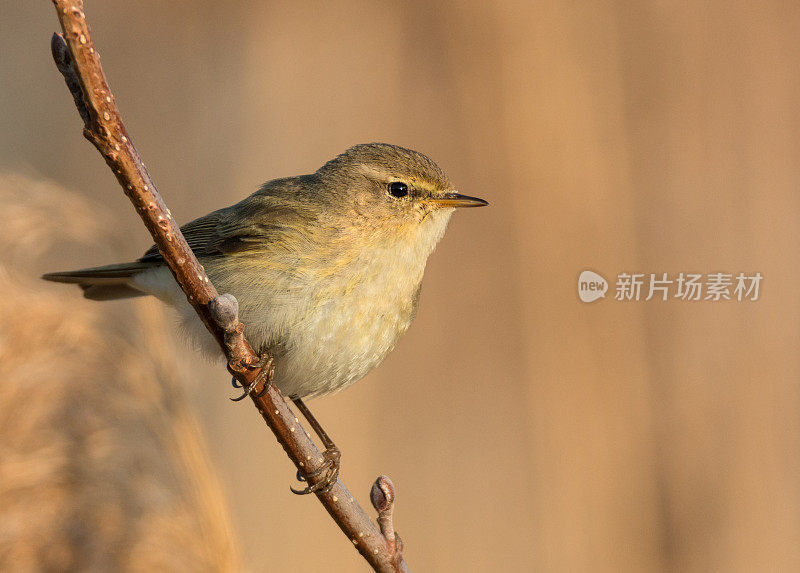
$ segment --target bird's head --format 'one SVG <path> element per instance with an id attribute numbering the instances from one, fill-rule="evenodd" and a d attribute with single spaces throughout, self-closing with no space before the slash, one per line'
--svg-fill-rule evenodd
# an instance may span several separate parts
<path id="1" fill-rule="evenodd" d="M 458 193 L 443 170 L 433 160 L 418 152 L 391 144 L 372 143 L 353 146 L 324 165 L 316 174 L 322 180 L 325 191 L 331 194 L 330 198 L 344 210 L 339 212 L 350 217 L 354 224 L 390 238 L 400 235 L 438 242 L 454 210 L 459 207 L 475 207 L 488 205 L 487 201 Z"/>

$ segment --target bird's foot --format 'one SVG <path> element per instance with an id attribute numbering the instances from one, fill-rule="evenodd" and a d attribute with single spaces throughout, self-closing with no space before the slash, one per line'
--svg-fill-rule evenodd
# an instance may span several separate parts
<path id="1" fill-rule="evenodd" d="M 241 401 L 252 393 L 259 384 L 263 382 L 263 388 L 255 397 L 261 397 L 267 392 L 272 382 L 274 375 L 274 362 L 271 355 L 268 351 L 264 351 L 259 354 L 259 358 L 255 363 L 244 365 L 243 369 L 250 370 L 261 369 L 253 380 L 238 398 L 231 398 L 232 401 Z M 242 384 L 234 376 L 232 379 L 232 384 L 234 388 L 242 388 Z M 229 364 L 228 368 L 233 374 L 235 371 Z"/>
<path id="2" fill-rule="evenodd" d="M 340 469 L 341 453 L 337 446 L 331 443 L 329 447 L 323 452 L 323 462 L 319 468 L 308 474 L 302 475 L 298 469 L 297 476 L 298 481 L 302 481 L 307 483 L 322 475 L 323 477 L 311 485 L 309 485 L 302 489 L 290 488 L 292 492 L 298 495 L 305 495 L 319 492 L 324 493 L 330 490 L 337 481 Z"/>

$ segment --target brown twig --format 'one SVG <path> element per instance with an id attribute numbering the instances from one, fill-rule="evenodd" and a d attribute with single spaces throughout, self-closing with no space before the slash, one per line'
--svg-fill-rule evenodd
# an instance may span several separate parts
<path id="1" fill-rule="evenodd" d="M 89 31 L 81 0 L 53 0 L 64 35 L 53 35 L 51 46 L 56 65 L 64 76 L 84 123 L 84 135 L 99 150 L 143 220 L 178 283 L 208 329 L 215 337 L 228 360 L 229 368 L 245 388 L 254 381 L 260 372 L 259 359 L 244 337 L 235 300 L 229 295 L 219 295 L 191 250 L 159 194 L 125 128 L 108 85 Z M 389 572 L 409 570 L 394 544 L 388 541 L 339 480 L 331 488 L 315 493 L 324 507 L 362 555 L 376 571 Z M 250 394 L 258 410 L 298 470 L 304 475 L 312 475 L 324 462 L 323 456 L 277 390 L 272 384 L 262 396 L 263 381 Z"/>

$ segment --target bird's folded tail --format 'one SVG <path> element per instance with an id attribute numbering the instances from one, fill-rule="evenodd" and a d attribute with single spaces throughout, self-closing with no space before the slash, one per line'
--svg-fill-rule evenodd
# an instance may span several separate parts
<path id="1" fill-rule="evenodd" d="M 138 262 L 115 264 L 72 271 L 48 273 L 41 277 L 49 281 L 79 285 L 83 289 L 85 298 L 93 300 L 110 300 L 145 296 L 149 294 L 137 289 L 130 284 L 133 276 L 145 270 L 159 266 L 158 263 L 136 261 Z"/>

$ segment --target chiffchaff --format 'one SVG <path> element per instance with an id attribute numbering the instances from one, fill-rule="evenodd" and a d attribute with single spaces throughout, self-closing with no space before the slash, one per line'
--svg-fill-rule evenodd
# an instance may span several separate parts
<path id="1" fill-rule="evenodd" d="M 286 396 L 300 398 L 330 393 L 355 382 L 380 363 L 408 328 L 415 315 L 426 261 L 442 236 L 455 207 L 487 206 L 486 201 L 457 193 L 444 172 L 424 154 L 387 144 L 365 144 L 352 147 L 311 174 L 270 181 L 245 200 L 192 221 L 182 227 L 183 234 L 219 292 L 236 296 L 246 337 L 256 351 L 271 350 L 276 366 L 275 384 Z M 152 295 L 178 308 L 186 330 L 207 350 L 218 355 L 220 351 L 177 285 L 157 250 L 154 246 L 137 262 L 43 275 L 46 280 L 79 284 L 88 299 L 103 300 Z"/>

